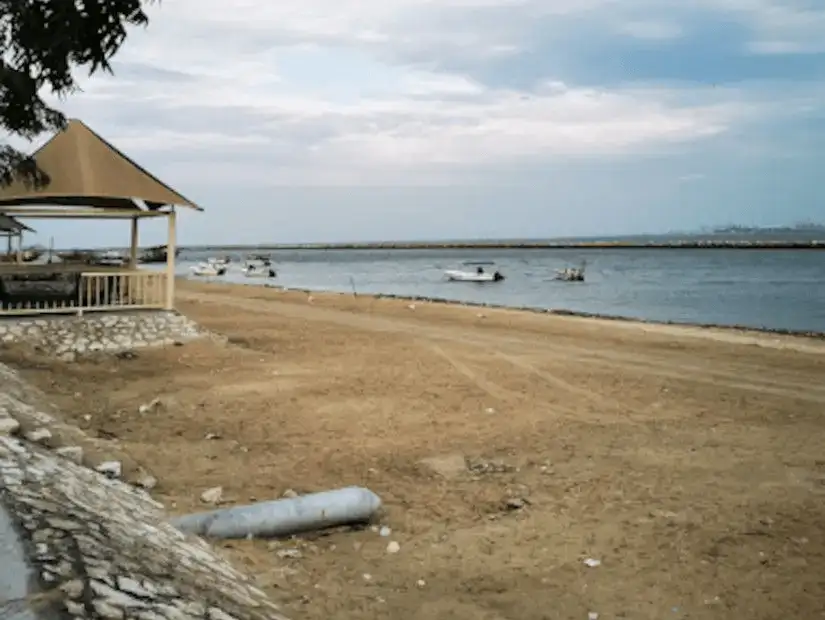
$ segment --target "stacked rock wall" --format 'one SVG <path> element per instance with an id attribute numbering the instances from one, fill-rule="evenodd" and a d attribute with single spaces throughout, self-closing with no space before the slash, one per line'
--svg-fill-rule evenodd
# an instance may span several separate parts
<path id="1" fill-rule="evenodd" d="M 36 442 L 37 430 L 45 437 L 51 415 L 39 410 L 45 396 L 22 381 L 18 373 L 0 363 L 0 502 L 15 522 L 27 548 L 31 566 L 40 581 L 41 598 L 49 601 L 49 611 L 71 618 L 89 618 L 153 620 L 182 620 L 283 619 L 275 605 L 243 575 L 233 568 L 200 539 L 185 536 L 167 523 L 163 508 L 144 491 L 100 473 L 48 449 Z M 20 437 L 18 416 L 30 420 L 34 408 L 45 426 Z M 10 602 L 0 601 L 1 610 Z"/>
<path id="2" fill-rule="evenodd" d="M 182 314 L 172 311 L 137 311 L 131 312 L 87 313 L 81 316 L 60 315 L 31 317 L 0 317 L 0 343 L 19 343 L 35 347 L 46 353 L 61 356 L 69 356 L 94 352 L 114 352 L 186 341 L 204 335 L 204 331 L 195 323 Z"/>

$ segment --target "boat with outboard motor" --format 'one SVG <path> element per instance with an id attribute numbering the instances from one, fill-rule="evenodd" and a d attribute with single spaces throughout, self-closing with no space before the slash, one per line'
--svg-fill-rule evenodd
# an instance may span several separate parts
<path id="1" fill-rule="evenodd" d="M 582 262 L 580 267 L 568 267 L 564 269 L 556 270 L 554 278 L 556 280 L 568 282 L 585 282 L 585 274 L 586 262 Z"/>
<path id="2" fill-rule="evenodd" d="M 505 276 L 498 271 L 490 272 L 486 272 L 482 267 L 478 267 L 475 271 L 447 270 L 444 273 L 447 280 L 458 282 L 473 282 L 477 283 L 498 282 L 505 280 Z"/>
<path id="3" fill-rule="evenodd" d="M 206 262 L 202 262 L 190 267 L 192 275 L 200 277 L 216 277 L 225 275 L 227 268 L 225 265 L 213 264 Z"/>
<path id="4" fill-rule="evenodd" d="M 277 273 L 269 258 L 264 258 L 257 257 L 253 258 L 247 258 L 241 270 L 247 278 L 277 278 Z"/>

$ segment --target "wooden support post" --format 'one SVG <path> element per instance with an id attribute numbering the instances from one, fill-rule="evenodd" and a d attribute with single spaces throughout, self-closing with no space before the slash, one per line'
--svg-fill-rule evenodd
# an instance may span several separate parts
<path id="1" fill-rule="evenodd" d="M 23 263 L 23 234 L 21 230 L 17 236 L 17 244 L 16 261 L 19 265 Z"/>
<path id="2" fill-rule="evenodd" d="M 168 216 L 167 264 L 166 301 L 166 310 L 174 310 L 175 280 L 176 244 L 176 214 L 173 206 Z"/>
<path id="3" fill-rule="evenodd" d="M 130 248 L 129 265 L 130 269 L 137 269 L 137 257 L 139 238 L 139 230 L 138 226 L 139 220 L 136 216 L 131 221 L 131 239 Z"/>

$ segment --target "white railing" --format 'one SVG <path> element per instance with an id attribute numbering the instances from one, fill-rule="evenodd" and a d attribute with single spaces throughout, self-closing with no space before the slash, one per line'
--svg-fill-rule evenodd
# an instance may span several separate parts
<path id="1" fill-rule="evenodd" d="M 0 278 L 0 315 L 49 314 L 79 314 L 83 312 L 166 308 L 166 273 L 149 271 L 113 271 L 83 272 L 79 274 L 63 274 L 62 279 L 54 280 L 35 279 L 31 280 Z"/>

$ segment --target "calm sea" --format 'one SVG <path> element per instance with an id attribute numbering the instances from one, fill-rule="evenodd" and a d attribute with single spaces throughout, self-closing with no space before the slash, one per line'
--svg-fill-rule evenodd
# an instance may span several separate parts
<path id="1" fill-rule="evenodd" d="M 271 283 L 290 288 L 351 292 L 433 297 L 517 307 L 557 309 L 660 321 L 743 326 L 784 330 L 825 332 L 825 251 L 740 250 L 587 250 L 284 250 L 271 252 L 279 276 Z M 508 278 L 501 283 L 483 284 L 445 282 L 443 270 L 462 268 L 464 261 L 490 261 Z M 553 280 L 554 270 L 579 264 L 587 260 L 587 282 L 566 283 Z M 190 274 L 191 265 L 215 253 L 184 251 L 180 258 L 180 275 Z M 264 282 L 244 277 L 237 263 L 222 280 L 251 284 Z M 244 255 L 230 253 L 239 262 Z"/>

